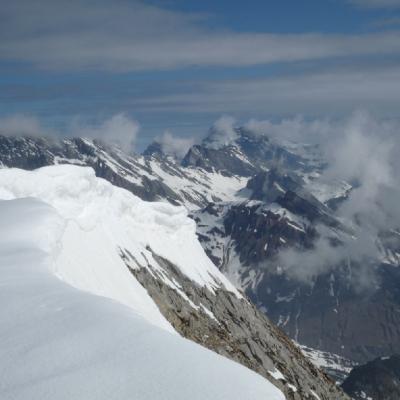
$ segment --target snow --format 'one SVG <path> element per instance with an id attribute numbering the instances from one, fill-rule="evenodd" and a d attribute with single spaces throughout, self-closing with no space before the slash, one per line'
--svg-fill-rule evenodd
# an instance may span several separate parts
<path id="1" fill-rule="evenodd" d="M 213 313 L 207 308 L 202 304 L 200 304 L 201 309 L 203 310 L 205 314 L 206 314 L 212 319 L 219 324 L 219 322 Z"/>
<path id="2" fill-rule="evenodd" d="M 274 379 L 278 380 L 282 380 L 286 381 L 286 379 L 282 373 L 277 369 L 276 370 L 276 367 L 274 371 L 268 371 L 268 372 Z"/>
<path id="3" fill-rule="evenodd" d="M 297 392 L 297 390 L 296 386 L 292 385 L 294 384 L 287 383 L 287 385 L 293 392 Z"/>
<path id="4" fill-rule="evenodd" d="M 200 207 L 192 201 L 194 198 L 203 203 L 205 198 L 209 202 L 213 202 L 216 198 L 220 201 L 231 201 L 241 196 L 240 192 L 247 184 L 248 178 L 237 176 L 225 176 L 217 172 L 206 171 L 200 168 L 181 168 L 174 174 L 169 170 L 164 168 L 157 160 L 152 159 L 149 163 L 150 168 L 154 175 L 174 191 L 182 197 L 184 206 L 190 210 L 195 210 Z"/>
<path id="5" fill-rule="evenodd" d="M 273 182 L 275 183 L 273 184 L 275 188 L 279 191 L 283 193 L 287 193 L 286 192 L 277 182 Z"/>
<path id="6" fill-rule="evenodd" d="M 316 178 L 318 179 L 306 179 L 307 183 L 306 187 L 309 192 L 317 198 L 320 202 L 325 203 L 330 200 L 339 198 L 344 197 L 348 194 L 352 187 L 351 185 L 344 181 L 332 180 L 328 182 L 323 180 Z"/>
<path id="7" fill-rule="evenodd" d="M 171 333 L 146 292 L 136 285 L 130 275 L 123 276 L 114 254 L 108 254 L 114 243 L 106 244 L 116 233 L 129 235 L 130 231 L 116 232 L 116 225 L 134 221 L 132 208 L 143 213 L 147 208 L 131 195 L 125 197 L 122 192 L 94 177 L 90 170 L 78 167 L 55 166 L 32 172 L 13 170 L 0 170 L 0 197 L 14 200 L 0 201 L 0 287 L 0 301 L 3 305 L 0 314 L 0 398 L 6 400 L 68 400 L 72 399 L 101 400 L 195 399 L 259 399 L 284 400 L 283 394 L 269 382 L 257 374 L 196 344 Z M 170 224 L 159 226 L 159 230 L 169 229 L 173 233 L 176 228 L 173 213 Z M 105 268 L 110 261 L 117 277 L 113 281 Z M 121 298 L 115 298 L 119 288 L 113 285 L 121 285 Z M 73 281 L 80 290 L 68 285 L 69 280 Z M 109 295 L 104 297 L 94 295 L 102 292 Z M 148 223 L 157 219 L 154 214 Z M 123 286 L 123 278 L 128 280 Z"/>
<path id="8" fill-rule="evenodd" d="M 290 222 L 288 222 L 288 226 L 289 226 L 294 229 L 301 232 L 305 233 L 305 230 Z"/>
<path id="9" fill-rule="evenodd" d="M 264 214 L 268 211 L 280 216 L 280 217 L 285 218 L 294 223 L 298 226 L 297 227 L 306 225 L 306 220 L 302 217 L 294 214 L 285 208 L 276 203 L 271 203 L 269 204 L 262 204 L 262 207 L 260 207 L 260 212 Z"/>
<path id="10" fill-rule="evenodd" d="M 190 279 L 199 285 L 212 291 L 221 287 L 241 296 L 232 284 L 220 272 L 209 259 L 197 239 L 195 222 L 187 217 L 187 212 L 184 207 L 178 207 L 165 203 L 146 203 L 126 190 L 115 187 L 105 180 L 95 177 L 93 169 L 67 165 L 61 165 L 42 168 L 34 171 L 26 171 L 15 169 L 1 170 L 0 179 L 0 198 L 7 199 L 23 197 L 36 197 L 53 206 L 67 221 L 64 242 L 67 251 L 61 254 L 56 264 L 57 274 L 69 283 L 79 288 L 91 291 L 96 294 L 116 299 L 124 304 L 137 306 L 137 300 L 131 297 L 129 271 L 120 258 L 120 249 L 128 249 L 141 266 L 147 266 L 149 262 L 155 268 L 160 268 L 152 256 L 151 250 L 173 263 Z M 76 259 L 85 259 L 85 269 L 77 268 Z M 117 293 L 111 288 L 118 288 Z M 146 307 L 144 314 L 149 313 Z"/>
<path id="11" fill-rule="evenodd" d="M 321 400 L 321 398 L 312 390 L 310 390 L 310 392 L 315 399 L 317 400 Z"/>
<path id="12" fill-rule="evenodd" d="M 336 354 L 326 352 L 295 343 L 300 349 L 305 356 L 317 367 L 321 369 L 329 369 L 341 372 L 348 375 L 356 363 L 349 360 Z"/>

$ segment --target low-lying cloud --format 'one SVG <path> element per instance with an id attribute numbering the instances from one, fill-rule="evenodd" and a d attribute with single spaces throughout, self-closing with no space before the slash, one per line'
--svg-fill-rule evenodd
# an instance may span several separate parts
<path id="1" fill-rule="evenodd" d="M 94 125 L 92 124 L 86 124 L 79 121 L 74 121 L 72 125 L 69 129 L 69 135 L 74 136 L 81 136 L 101 140 L 108 143 L 117 145 L 126 152 L 130 153 L 134 150 L 135 142 L 139 129 L 139 123 L 123 114 L 117 114 L 99 124 Z"/>
<path id="2" fill-rule="evenodd" d="M 341 244 L 333 243 L 336 234 L 324 225 L 317 226 L 320 236 L 316 241 L 314 248 L 306 251 L 294 248 L 281 252 L 279 262 L 285 270 L 287 274 L 302 281 L 311 282 L 315 276 L 354 264 L 353 277 L 360 287 L 370 287 L 376 284 L 375 270 L 382 256 L 380 244 L 378 238 L 383 232 L 400 231 L 400 158 L 400 122 L 396 120 L 378 119 L 363 111 L 357 111 L 345 120 L 319 119 L 311 120 L 298 116 L 277 121 L 252 119 L 242 125 L 257 135 L 265 135 L 276 140 L 288 140 L 318 144 L 328 165 L 319 179 L 323 182 L 345 180 L 353 186 L 348 198 L 335 213 L 347 228 L 346 233 L 340 235 Z M 85 136 L 120 145 L 125 151 L 132 152 L 140 124 L 123 114 L 117 114 L 108 119 L 96 124 L 83 123 L 80 119 L 69 124 L 65 134 L 70 137 L 75 136 Z M 41 125 L 38 119 L 32 116 L 19 115 L 0 118 L 0 134 L 12 136 L 27 135 L 33 136 L 50 135 L 58 135 Z M 224 115 L 215 122 L 211 129 L 211 145 L 219 146 L 230 143 L 237 138 L 236 127 L 240 125 L 234 117 Z M 178 137 L 167 131 L 157 139 L 166 153 L 182 158 L 188 149 L 195 141 L 191 138 Z"/>
<path id="3" fill-rule="evenodd" d="M 161 136 L 154 139 L 160 144 L 162 149 L 165 154 L 170 155 L 178 159 L 182 159 L 186 154 L 190 147 L 194 145 L 195 140 L 192 136 L 187 138 L 175 136 L 171 132 L 167 130 Z"/>
<path id="4" fill-rule="evenodd" d="M 49 129 L 45 128 L 36 117 L 22 114 L 15 114 L 13 115 L 7 116 L 0 118 L 0 135 L 9 136 L 45 136 L 50 133 Z"/>
<path id="5" fill-rule="evenodd" d="M 315 276 L 355 262 L 354 270 L 357 274 L 357 285 L 372 286 L 376 284 L 375 270 L 382 258 L 381 248 L 378 238 L 383 232 L 400 229 L 400 174 L 400 162 L 398 156 L 400 149 L 400 124 L 396 121 L 385 121 L 373 119 L 367 112 L 355 112 L 346 122 L 334 123 L 328 130 L 329 124 L 326 120 L 323 124 L 320 146 L 329 165 L 321 177 L 321 181 L 345 180 L 354 186 L 348 198 L 339 208 L 336 214 L 353 233 L 339 236 L 343 243 L 333 245 L 332 241 L 336 235 L 330 230 L 322 226 L 318 227 L 320 235 L 313 249 L 305 251 L 290 249 L 281 253 L 280 262 L 285 266 L 287 274 L 308 282 Z M 298 134 L 299 129 L 293 131 Z M 310 126 L 316 126 L 315 122 Z"/>
<path id="6" fill-rule="evenodd" d="M 98 123 L 88 123 L 79 118 L 74 118 L 67 126 L 65 130 L 61 132 L 45 127 L 37 117 L 21 114 L 16 114 L 0 118 L 0 135 L 9 136 L 31 136 L 38 137 L 38 136 L 55 138 L 68 137 L 84 137 L 101 140 L 106 143 L 117 145 L 128 153 L 134 150 L 135 141 L 139 130 L 139 126 L 138 122 L 123 114 L 117 114 Z"/>
<path id="7" fill-rule="evenodd" d="M 214 122 L 209 131 L 207 138 L 208 146 L 215 149 L 231 144 L 234 140 L 238 138 L 238 134 L 236 130 L 236 119 L 231 116 L 227 115 L 223 115 Z"/>

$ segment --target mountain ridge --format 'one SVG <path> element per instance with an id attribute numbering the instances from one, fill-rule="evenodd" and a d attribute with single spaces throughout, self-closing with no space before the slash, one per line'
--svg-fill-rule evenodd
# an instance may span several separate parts
<path id="1" fill-rule="evenodd" d="M 46 203 L 62 220 L 60 227 L 61 233 L 56 235 L 45 225 L 44 244 L 55 241 L 54 252 L 50 258 L 54 264 L 52 268 L 58 278 L 80 290 L 111 299 L 125 305 L 146 321 L 169 332 L 176 332 L 257 372 L 281 390 L 289 400 L 314 399 L 313 392 L 323 400 L 346 399 L 345 395 L 320 371 L 305 359 L 298 348 L 247 300 L 221 273 L 206 256 L 196 237 L 194 220 L 188 218 L 184 208 L 158 202 L 150 203 L 142 200 L 123 189 L 114 186 L 105 180 L 97 177 L 91 168 L 68 165 L 58 165 L 45 167 L 29 171 L 13 168 L 0 170 L 0 198 L 13 202 L 19 199 L 37 199 Z M 41 226 L 34 219 L 34 226 Z"/>
<path id="2" fill-rule="evenodd" d="M 338 267 L 332 264 L 327 271 L 298 277 L 308 271 L 304 268 L 285 269 L 284 254 L 311 252 L 315 249 L 321 237 L 338 248 L 350 240 L 353 233 L 351 225 L 336 216 L 337 205 L 345 202 L 352 190 L 351 185 L 342 181 L 328 181 L 320 179 L 326 165 L 317 147 L 308 145 L 283 144 L 255 136 L 244 130 L 238 129 L 236 139 L 217 148 L 202 144 L 193 146 L 181 162 L 163 153 L 158 146 L 157 152 L 148 151 L 145 155 L 126 155 L 118 148 L 87 139 L 66 139 L 61 150 L 54 150 L 51 144 L 42 144 L 41 139 L 11 138 L 0 137 L 0 161 L 5 166 L 33 169 L 43 165 L 62 163 L 91 166 L 99 176 L 118 186 L 124 187 L 145 200 L 160 200 L 185 206 L 197 224 L 197 234 L 208 256 L 256 305 L 297 342 L 320 351 L 337 354 L 358 363 L 389 352 L 396 348 L 396 327 L 400 322 L 392 310 L 396 308 L 400 298 L 393 283 L 399 281 L 395 268 L 400 262 L 400 243 L 396 244 L 396 233 L 380 237 L 380 263 L 376 265 L 381 285 L 373 295 L 358 289 L 351 281 L 363 268 L 356 262 Z M 353 315 L 361 305 L 367 304 L 366 312 L 353 320 Z M 360 337 L 367 326 L 370 335 Z M 268 183 L 272 173 L 273 179 Z"/>

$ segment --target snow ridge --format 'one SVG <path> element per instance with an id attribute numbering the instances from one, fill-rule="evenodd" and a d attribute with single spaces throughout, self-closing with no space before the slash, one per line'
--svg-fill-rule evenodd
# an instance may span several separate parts
<path id="1" fill-rule="evenodd" d="M 151 266 L 160 268 L 152 256 L 151 250 L 176 265 L 188 278 L 212 291 L 219 288 L 223 288 L 241 296 L 231 283 L 218 270 L 205 254 L 195 235 L 195 223 L 187 217 L 187 211 L 182 207 L 177 207 L 164 203 L 147 203 L 123 189 L 115 187 L 105 180 L 96 177 L 93 169 L 68 165 L 59 165 L 31 171 L 12 169 L 0 170 L 0 198 L 7 199 L 26 197 L 38 198 L 53 206 L 66 221 L 66 225 L 61 248 L 54 265 L 55 273 L 62 279 L 80 289 L 111 298 L 131 307 L 156 324 L 168 329 L 169 324 L 148 304 L 154 304 L 151 300 L 143 305 L 143 296 L 137 297 L 141 287 L 129 272 L 120 256 L 120 249 L 127 249 L 140 266 Z M 132 285 L 136 286 L 132 292 Z"/>
<path id="2" fill-rule="evenodd" d="M 138 297 L 143 295 L 143 304 L 126 308 L 119 303 L 73 288 L 50 273 L 64 249 L 65 234 L 70 221 L 60 214 L 56 208 L 38 199 L 25 197 L 24 184 L 28 185 L 30 174 L 32 185 L 40 183 L 34 172 L 25 176 L 19 171 L 11 170 L 0 175 L 3 198 L 10 198 L 18 192 L 21 198 L 0 202 L 0 232 L 2 239 L 0 246 L 0 300 L 3 305 L 0 314 L 0 397 L 5 400 L 26 400 L 30 399 L 55 400 L 83 399 L 88 400 L 124 400 L 130 399 L 147 400 L 161 398 L 168 400 L 203 399 L 229 400 L 233 398 L 283 400 L 284 396 L 277 388 L 257 374 L 235 363 L 150 323 L 139 312 L 149 305 L 144 293 L 137 293 Z M 55 167 L 39 172 L 43 186 L 36 189 L 42 191 L 52 189 L 45 177 L 58 178 L 67 172 L 82 178 L 88 171 L 67 171 Z M 58 207 L 62 202 L 72 215 L 81 209 L 77 205 L 71 206 L 68 192 L 55 190 L 64 200 L 50 191 L 48 197 L 59 198 Z M 93 228 L 93 218 L 87 210 L 78 219 L 84 229 Z M 86 269 L 85 259 L 76 268 Z M 14 192 L 9 189 L 14 178 Z M 82 181 L 76 186 L 82 189 Z"/>

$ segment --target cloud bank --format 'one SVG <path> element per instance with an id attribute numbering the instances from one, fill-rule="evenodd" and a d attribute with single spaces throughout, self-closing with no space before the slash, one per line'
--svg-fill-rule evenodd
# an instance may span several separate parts
<path id="1" fill-rule="evenodd" d="M 133 151 L 139 128 L 139 123 L 123 114 L 117 114 L 99 123 L 90 123 L 84 122 L 79 118 L 75 118 L 71 120 L 64 132 L 59 132 L 45 128 L 37 117 L 20 114 L 15 114 L 0 118 L 0 135 L 9 136 L 39 136 L 55 138 L 68 137 L 84 137 L 102 140 L 103 142 L 120 146 L 123 150 L 129 153 Z"/>
<path id="2" fill-rule="evenodd" d="M 337 216 L 350 225 L 354 234 L 340 237 L 345 239 L 341 245 L 331 243 L 336 236 L 322 226 L 318 227 L 320 237 L 312 250 L 304 251 L 290 249 L 281 253 L 280 261 L 285 267 L 288 274 L 301 280 L 311 282 L 314 276 L 329 272 L 337 268 L 354 264 L 354 274 L 353 278 L 360 287 L 370 287 L 376 285 L 375 271 L 382 257 L 380 242 L 378 238 L 382 233 L 400 229 L 400 178 L 399 174 L 400 162 L 398 156 L 400 149 L 400 125 L 398 121 L 376 120 L 367 113 L 360 111 L 355 113 L 346 121 L 334 124 L 321 132 L 320 145 L 329 164 L 321 179 L 329 181 L 333 179 L 346 180 L 354 185 L 349 197 L 337 211 Z M 322 126 L 327 126 L 326 120 Z"/>
<path id="3" fill-rule="evenodd" d="M 41 69 L 128 71 L 184 68 L 190 66 L 249 66 L 280 62 L 302 61 L 342 57 L 400 54 L 400 31 L 362 34 L 320 34 L 316 33 L 286 34 L 240 32 L 225 30 L 209 30 L 204 16 L 173 11 L 136 1 L 114 0 L 111 8 L 109 2 L 104 0 L 88 3 L 82 0 L 71 0 L 67 2 L 59 0 L 21 0 L 14 2 L 7 2 L 1 6 L 0 45 L 0 59 L 9 62 L 23 62 Z M 357 3 L 373 6 L 377 4 L 395 6 L 399 2 L 394 0 L 358 0 Z"/>
<path id="4" fill-rule="evenodd" d="M 21 114 L 15 114 L 0 118 L 0 135 L 9 136 L 43 136 L 47 135 L 51 132 L 46 128 L 42 126 L 38 118 L 32 116 Z"/>

